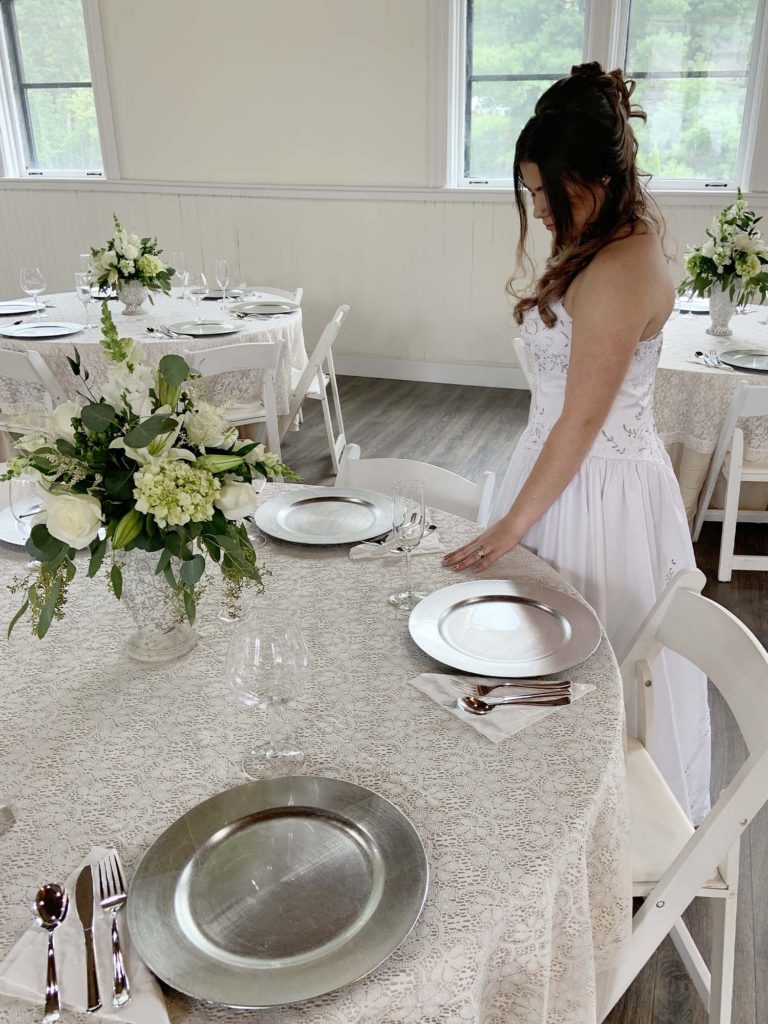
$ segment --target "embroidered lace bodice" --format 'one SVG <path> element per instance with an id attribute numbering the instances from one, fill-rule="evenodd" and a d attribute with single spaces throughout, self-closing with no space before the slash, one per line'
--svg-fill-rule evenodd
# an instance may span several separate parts
<path id="1" fill-rule="evenodd" d="M 655 374 L 662 347 L 662 337 L 660 333 L 653 338 L 638 344 L 625 377 L 611 409 L 590 450 L 589 456 L 648 460 L 663 458 L 664 448 L 656 432 L 653 413 L 653 401 Z M 551 429 L 562 412 L 570 353 L 572 321 L 559 300 L 553 307 L 558 320 L 551 329 L 545 325 L 536 309 L 529 311 L 521 328 L 531 380 L 532 399 L 528 425 L 520 444 L 529 449 L 538 449 L 543 445 Z"/>

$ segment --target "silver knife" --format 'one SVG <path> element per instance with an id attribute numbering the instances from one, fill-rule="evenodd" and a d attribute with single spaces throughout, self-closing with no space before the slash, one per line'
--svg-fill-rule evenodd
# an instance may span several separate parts
<path id="1" fill-rule="evenodd" d="M 102 1004 L 100 994 L 94 954 L 93 937 L 94 890 L 91 865 L 87 864 L 81 871 L 77 879 L 75 892 L 77 912 L 83 927 L 86 957 L 87 993 L 87 1012 L 94 1012 L 101 1008 Z"/>

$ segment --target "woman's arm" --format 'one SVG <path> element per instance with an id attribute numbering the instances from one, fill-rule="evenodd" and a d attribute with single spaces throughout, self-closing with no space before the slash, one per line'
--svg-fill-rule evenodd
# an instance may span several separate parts
<path id="1" fill-rule="evenodd" d="M 648 253 L 638 252 L 639 246 L 624 243 L 605 250 L 589 266 L 573 295 L 573 327 L 570 358 L 562 413 L 552 429 L 528 478 L 508 513 L 473 541 L 445 556 L 442 563 L 448 568 L 484 570 L 516 545 L 527 531 L 559 497 L 577 471 L 590 449 L 615 400 L 638 342 L 658 317 L 660 295 L 666 300 L 671 287 L 648 258 Z M 650 241 L 647 237 L 636 241 L 645 246 Z"/>

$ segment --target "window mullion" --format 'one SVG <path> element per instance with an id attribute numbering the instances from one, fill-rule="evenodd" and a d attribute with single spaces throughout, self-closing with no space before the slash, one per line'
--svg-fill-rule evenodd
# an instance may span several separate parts
<path id="1" fill-rule="evenodd" d="M 588 61 L 597 60 L 606 69 L 623 67 L 625 56 L 626 34 L 628 21 L 630 0 L 587 0 L 585 11 L 585 21 L 583 51 L 583 60 Z"/>
<path id="2" fill-rule="evenodd" d="M 768 148 L 765 144 L 761 127 L 768 123 L 768 13 L 766 9 L 766 0 L 759 0 L 758 4 L 753 45 L 747 84 L 742 132 L 737 161 L 737 180 L 744 191 L 768 191 Z"/>

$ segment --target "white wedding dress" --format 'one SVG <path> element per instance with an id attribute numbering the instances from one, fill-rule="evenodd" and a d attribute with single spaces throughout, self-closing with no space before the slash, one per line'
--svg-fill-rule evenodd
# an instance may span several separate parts
<path id="1" fill-rule="evenodd" d="M 654 424 L 652 391 L 663 338 L 659 335 L 638 344 L 617 397 L 584 462 L 558 499 L 527 532 L 520 542 L 555 567 L 593 606 L 620 661 L 634 634 L 673 574 L 696 565 L 689 530 L 677 479 Z M 654 666 L 656 737 L 651 753 L 679 802 L 696 824 L 709 809 L 710 734 L 706 676 L 673 652 L 663 652 Z M 529 420 L 495 498 L 490 521 L 494 522 L 507 513 L 530 473 L 550 430 L 562 412 L 571 341 L 571 319 L 560 301 L 552 306 L 558 320 L 552 328 L 545 327 L 536 308 L 528 312 L 521 330 L 531 377 L 532 398 Z M 632 734 L 635 723 L 629 720 L 628 729 Z"/>

